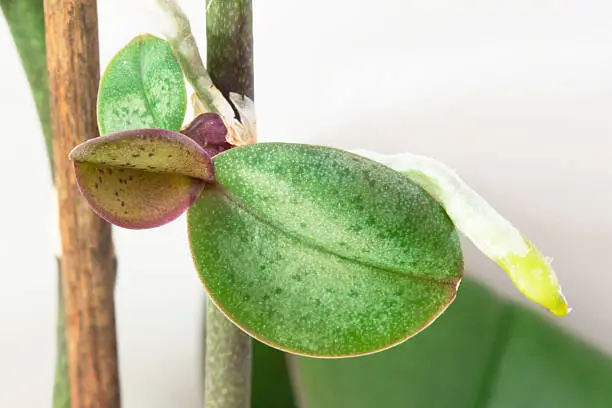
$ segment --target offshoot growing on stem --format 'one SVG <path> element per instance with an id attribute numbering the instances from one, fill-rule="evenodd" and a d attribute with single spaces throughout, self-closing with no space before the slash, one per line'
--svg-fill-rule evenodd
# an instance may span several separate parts
<path id="1" fill-rule="evenodd" d="M 217 307 L 240 328 L 265 343 L 293 353 L 322 357 L 338 357 L 368 354 L 399 344 L 432 323 L 452 302 L 463 274 L 463 257 L 456 228 L 465 234 L 482 252 L 500 264 L 523 294 L 560 317 L 569 311 L 549 262 L 531 243 L 445 165 L 434 160 L 410 155 L 386 156 L 365 152 L 351 153 L 327 147 L 282 143 L 255 143 L 255 118 L 252 100 L 234 93 L 228 102 L 211 82 L 199 56 L 187 19 L 173 1 L 161 1 L 172 23 L 167 31 L 168 42 L 152 36 L 140 36 L 121 50 L 109 65 L 101 81 L 98 114 L 100 128 L 106 135 L 76 147 L 71 154 L 81 192 L 100 216 L 117 225 L 129 228 L 148 228 L 162 225 L 188 210 L 188 232 L 193 258 L 204 287 Z M 194 107 L 198 114 L 191 124 L 181 130 L 186 100 L 183 75 L 195 86 Z M 235 119 L 232 106 L 240 113 L 241 121 Z"/>

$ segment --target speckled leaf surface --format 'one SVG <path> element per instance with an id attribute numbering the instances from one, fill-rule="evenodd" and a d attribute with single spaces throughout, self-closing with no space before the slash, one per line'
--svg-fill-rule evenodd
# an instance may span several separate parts
<path id="1" fill-rule="evenodd" d="M 189 211 L 188 218 L 191 247 L 197 269 L 212 299 L 228 317 L 251 335 L 275 347 L 295 353 L 316 356 L 345 356 L 371 353 L 399 343 L 420 331 L 435 319 L 454 298 L 463 267 L 462 254 L 456 230 L 444 211 L 430 195 L 407 178 L 378 163 L 335 149 L 295 144 L 265 143 L 228 150 L 214 158 L 216 184 L 207 188 Z"/>
<path id="2" fill-rule="evenodd" d="M 179 130 L 184 119 L 187 101 L 183 75 L 167 42 L 151 35 L 141 35 L 132 40 L 128 45 L 118 52 L 109 64 L 101 79 L 98 98 L 98 124 L 102 135 L 119 131 L 141 128 L 160 128 L 172 130 Z"/>
<path id="3" fill-rule="evenodd" d="M 179 133 L 158 129 L 137 129 L 92 139 L 80 145 L 71 152 L 70 157 L 73 161 L 79 188 L 94 210 L 103 218 L 117 225 L 128 228 L 149 228 L 165 224 L 182 214 L 195 200 L 206 183 L 213 181 L 213 168 L 208 154 L 195 142 L 186 136 Z"/>

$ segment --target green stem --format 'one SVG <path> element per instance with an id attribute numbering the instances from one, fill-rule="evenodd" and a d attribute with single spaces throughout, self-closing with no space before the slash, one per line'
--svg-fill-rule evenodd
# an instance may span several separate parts
<path id="1" fill-rule="evenodd" d="M 214 83 L 227 98 L 231 91 L 254 99 L 253 50 L 252 13 L 252 0 L 207 0 L 207 22 L 206 26 L 207 42 L 207 69 Z"/>
<path id="2" fill-rule="evenodd" d="M 207 68 L 214 83 L 227 98 L 231 91 L 253 98 L 253 58 L 252 35 L 252 7 L 251 0 L 208 0 L 206 17 L 207 29 Z M 252 348 L 251 338 L 230 322 L 209 300 L 207 310 L 206 357 L 205 368 L 205 407 L 210 408 L 246 408 L 250 407 L 251 391 Z"/>
<path id="3" fill-rule="evenodd" d="M 204 400 L 206 408 L 249 408 L 251 396 L 252 345 L 250 337 L 239 329 L 222 314 L 212 302 L 208 301 L 207 308 L 206 329 L 205 392 Z"/>

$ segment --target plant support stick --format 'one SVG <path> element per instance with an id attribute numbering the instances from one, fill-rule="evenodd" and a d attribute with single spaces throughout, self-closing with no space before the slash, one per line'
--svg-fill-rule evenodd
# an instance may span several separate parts
<path id="1" fill-rule="evenodd" d="M 78 191 L 72 165 L 66 156 L 75 145 L 98 135 L 96 116 L 96 99 L 99 75 L 99 65 L 96 0 L 46 0 L 44 4 L 51 107 L 54 165 L 59 204 L 59 219 L 62 249 L 61 260 L 62 282 L 66 316 L 66 336 L 72 408 L 89 407 L 119 408 L 120 400 L 113 293 L 114 281 L 113 249 L 110 226 L 92 212 Z"/>
<path id="2" fill-rule="evenodd" d="M 206 17 L 207 31 L 207 67 L 213 82 L 227 98 L 232 91 L 253 98 L 252 0 L 208 0 Z M 209 300 L 207 310 L 206 357 L 205 368 L 205 407 L 210 408 L 249 408 L 251 391 L 252 346 L 250 337 L 232 323 Z"/>

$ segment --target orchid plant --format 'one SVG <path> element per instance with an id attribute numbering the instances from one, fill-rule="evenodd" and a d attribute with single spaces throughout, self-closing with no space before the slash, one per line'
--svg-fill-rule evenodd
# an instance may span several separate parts
<path id="1" fill-rule="evenodd" d="M 70 154 L 81 193 L 99 216 L 120 227 L 137 229 L 158 227 L 187 212 L 189 241 L 196 269 L 211 300 L 236 325 L 253 337 L 283 351 L 317 357 L 359 356 L 388 348 L 413 336 L 433 322 L 454 299 L 463 274 L 463 257 L 457 229 L 504 269 L 521 292 L 559 317 L 570 311 L 549 261 L 538 249 L 449 168 L 436 160 L 407 153 L 389 156 L 364 151 L 348 152 L 328 147 L 286 143 L 257 143 L 254 104 L 248 97 L 232 93 L 227 101 L 213 84 L 203 65 L 186 17 L 174 2 L 165 1 L 163 10 L 171 23 L 164 39 L 141 34 L 117 53 L 106 69 L 99 88 L 98 118 L 101 137 L 80 144 Z M 184 79 L 190 81 L 195 119 L 182 128 L 188 101 Z"/>

